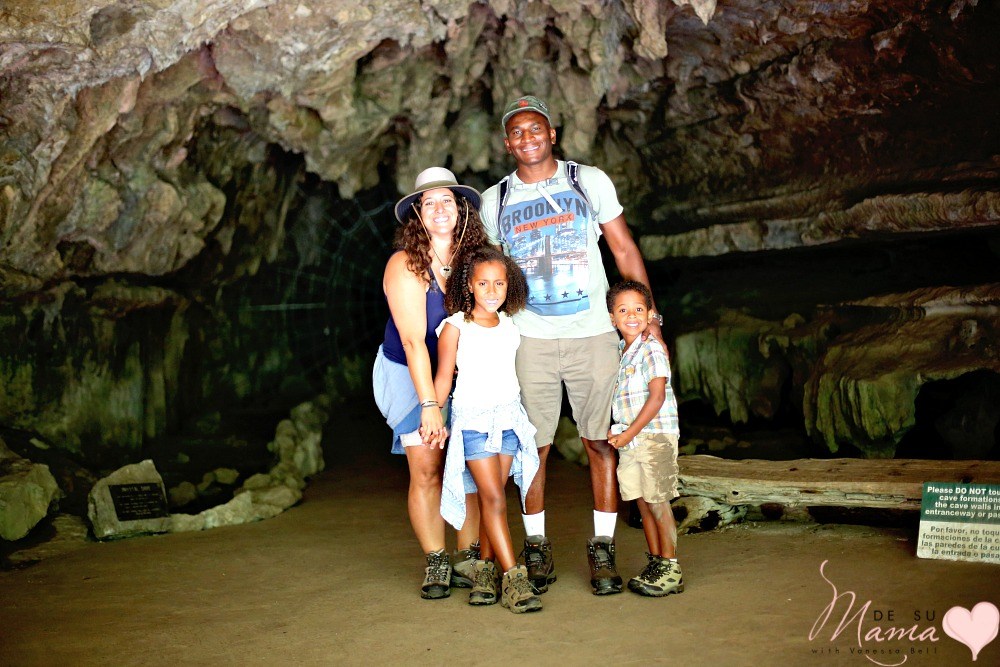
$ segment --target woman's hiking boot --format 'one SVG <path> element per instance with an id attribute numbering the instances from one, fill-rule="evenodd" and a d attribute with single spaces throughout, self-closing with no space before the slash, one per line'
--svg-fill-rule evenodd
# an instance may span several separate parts
<path id="1" fill-rule="evenodd" d="M 474 606 L 491 605 L 497 603 L 497 589 L 498 571 L 494 561 L 476 560 L 473 567 L 473 584 L 469 599 L 469 604 Z"/>
<path id="2" fill-rule="evenodd" d="M 541 594 L 546 592 L 550 583 L 554 582 L 557 578 L 554 572 L 554 563 L 552 553 L 552 546 L 547 537 L 540 535 L 534 535 L 526 537 L 522 554 L 527 571 L 529 580 L 536 594 Z"/>
<path id="3" fill-rule="evenodd" d="M 425 569 L 425 575 L 421 590 L 421 597 L 425 599 L 436 599 L 447 598 L 450 594 L 451 567 L 448 553 L 443 549 L 426 554 L 427 567 Z"/>
<path id="4" fill-rule="evenodd" d="M 591 583 L 594 595 L 604 595 L 620 593 L 622 589 L 622 579 L 616 570 L 615 553 L 615 542 L 612 537 L 596 536 L 588 540 L 587 546 L 591 577 Z"/>
<path id="5" fill-rule="evenodd" d="M 526 566 L 520 565 L 513 568 L 504 574 L 501 587 L 501 605 L 514 613 L 523 613 L 541 610 L 542 606 L 540 598 L 536 595 L 529 580 Z"/>
<path id="6" fill-rule="evenodd" d="M 475 562 L 480 559 L 480 545 L 478 540 L 467 549 L 459 549 L 451 555 L 452 571 L 450 583 L 451 587 L 458 588 L 471 588 L 473 584 L 474 573 L 473 570 Z"/>
<path id="7" fill-rule="evenodd" d="M 644 570 L 636 577 L 629 580 L 628 585 L 629 589 L 641 595 L 655 597 L 665 596 L 674 593 L 680 593 L 684 591 L 683 575 L 680 565 L 674 561 L 647 553 L 648 563 Z"/>

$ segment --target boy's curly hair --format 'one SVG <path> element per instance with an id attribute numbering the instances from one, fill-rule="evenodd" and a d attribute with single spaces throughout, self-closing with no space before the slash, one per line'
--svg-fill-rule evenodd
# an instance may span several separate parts
<path id="1" fill-rule="evenodd" d="M 643 296 L 647 309 L 653 308 L 653 301 L 650 289 L 642 283 L 632 280 L 624 280 L 617 283 L 609 289 L 606 299 L 609 313 L 613 311 L 614 303 L 618 295 L 624 292 L 631 291 L 637 292 Z"/>
<path id="2" fill-rule="evenodd" d="M 469 284 L 477 265 L 492 261 L 500 262 L 505 268 L 507 279 L 507 291 L 505 301 L 498 310 L 512 315 L 526 307 L 528 291 L 526 279 L 522 271 L 513 260 L 492 245 L 482 245 L 470 249 L 456 271 L 447 280 L 447 293 L 445 297 L 445 308 L 450 315 L 462 311 L 466 321 L 472 320 L 472 312 L 475 304 Z"/>
<path id="3" fill-rule="evenodd" d="M 422 222 L 412 206 L 406 217 L 405 223 L 396 230 L 394 244 L 395 250 L 404 250 L 407 255 L 406 265 L 409 270 L 429 284 L 428 270 L 431 264 L 430 243 Z M 460 202 L 458 222 L 453 232 L 452 240 L 453 248 L 462 238 L 462 245 L 457 256 L 451 258 L 451 267 L 459 266 L 463 256 L 470 249 L 488 243 L 488 238 L 477 209 L 462 195 L 455 194 L 456 202 Z M 465 228 L 465 237 L 461 237 Z"/>

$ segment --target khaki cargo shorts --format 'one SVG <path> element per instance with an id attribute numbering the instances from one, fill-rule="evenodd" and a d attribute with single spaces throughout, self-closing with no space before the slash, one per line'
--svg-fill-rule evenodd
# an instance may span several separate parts
<path id="1" fill-rule="evenodd" d="M 679 496 L 677 488 L 678 466 L 677 462 L 678 436 L 667 434 L 647 434 L 641 433 L 635 438 L 636 446 L 620 452 L 617 474 L 621 496 L 624 501 L 634 500 L 640 497 L 648 503 L 658 503 L 667 502 Z"/>
<path id="2" fill-rule="evenodd" d="M 521 400 L 530 421 L 537 430 L 536 443 L 539 448 L 552 444 L 558 423 L 563 402 L 562 386 L 565 384 L 574 419 L 581 437 L 591 440 L 605 440 L 610 426 L 612 394 L 619 367 L 618 336 L 616 331 L 585 338 L 541 339 L 522 336 L 516 357 L 516 371 L 521 391 Z"/>

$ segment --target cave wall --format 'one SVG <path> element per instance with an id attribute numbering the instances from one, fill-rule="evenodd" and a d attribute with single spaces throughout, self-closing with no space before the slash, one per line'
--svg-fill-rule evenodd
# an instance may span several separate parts
<path id="1" fill-rule="evenodd" d="M 216 408 L 303 386 L 280 378 L 297 373 L 295 355 L 281 331 L 260 331 L 239 317 L 270 280 L 272 301 L 284 300 L 278 269 L 307 261 L 288 235 L 293 225 L 316 226 L 307 211 L 321 183 L 338 206 L 390 184 L 388 200 L 426 166 L 444 163 L 470 182 L 486 187 L 507 170 L 497 112 L 514 95 L 532 91 L 548 99 L 564 155 L 602 166 L 613 178 L 649 266 L 675 355 L 682 398 L 703 401 L 735 423 L 795 410 L 804 431 L 833 452 L 848 444 L 868 456 L 890 456 L 914 425 L 920 387 L 981 371 L 1000 372 L 996 343 L 1000 144 L 995 127 L 1000 90 L 993 44 L 1000 17 L 996 4 L 969 0 L 906 2 L 559 0 L 538 1 L 152 0 L 11 1 L 0 10 L 0 339 L 0 424 L 41 433 L 67 451 L 82 451 L 88 442 L 129 451 Z M 345 386 L 357 387 L 364 371 L 353 357 Z M 859 257 L 874 257 L 877 269 L 860 269 Z M 367 259 L 376 272 L 384 257 Z"/>

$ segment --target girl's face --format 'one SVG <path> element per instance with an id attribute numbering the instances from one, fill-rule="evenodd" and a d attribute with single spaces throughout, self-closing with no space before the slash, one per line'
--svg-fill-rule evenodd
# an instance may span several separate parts
<path id="1" fill-rule="evenodd" d="M 474 312 L 478 310 L 480 314 L 495 313 L 502 305 L 506 299 L 507 287 L 507 277 L 505 265 L 498 261 L 481 262 L 475 266 L 469 280 L 468 288 L 473 295 L 475 304 Z"/>
<path id="2" fill-rule="evenodd" d="M 447 188 L 437 188 L 423 192 L 417 205 L 421 220 L 431 236 L 444 236 L 450 239 L 458 219 L 458 207 L 455 195 Z"/>
<path id="3" fill-rule="evenodd" d="M 630 290 L 625 290 L 616 296 L 611 313 L 612 322 L 622 335 L 626 342 L 630 343 L 647 327 L 649 320 L 649 308 L 644 297 L 641 293 Z"/>

